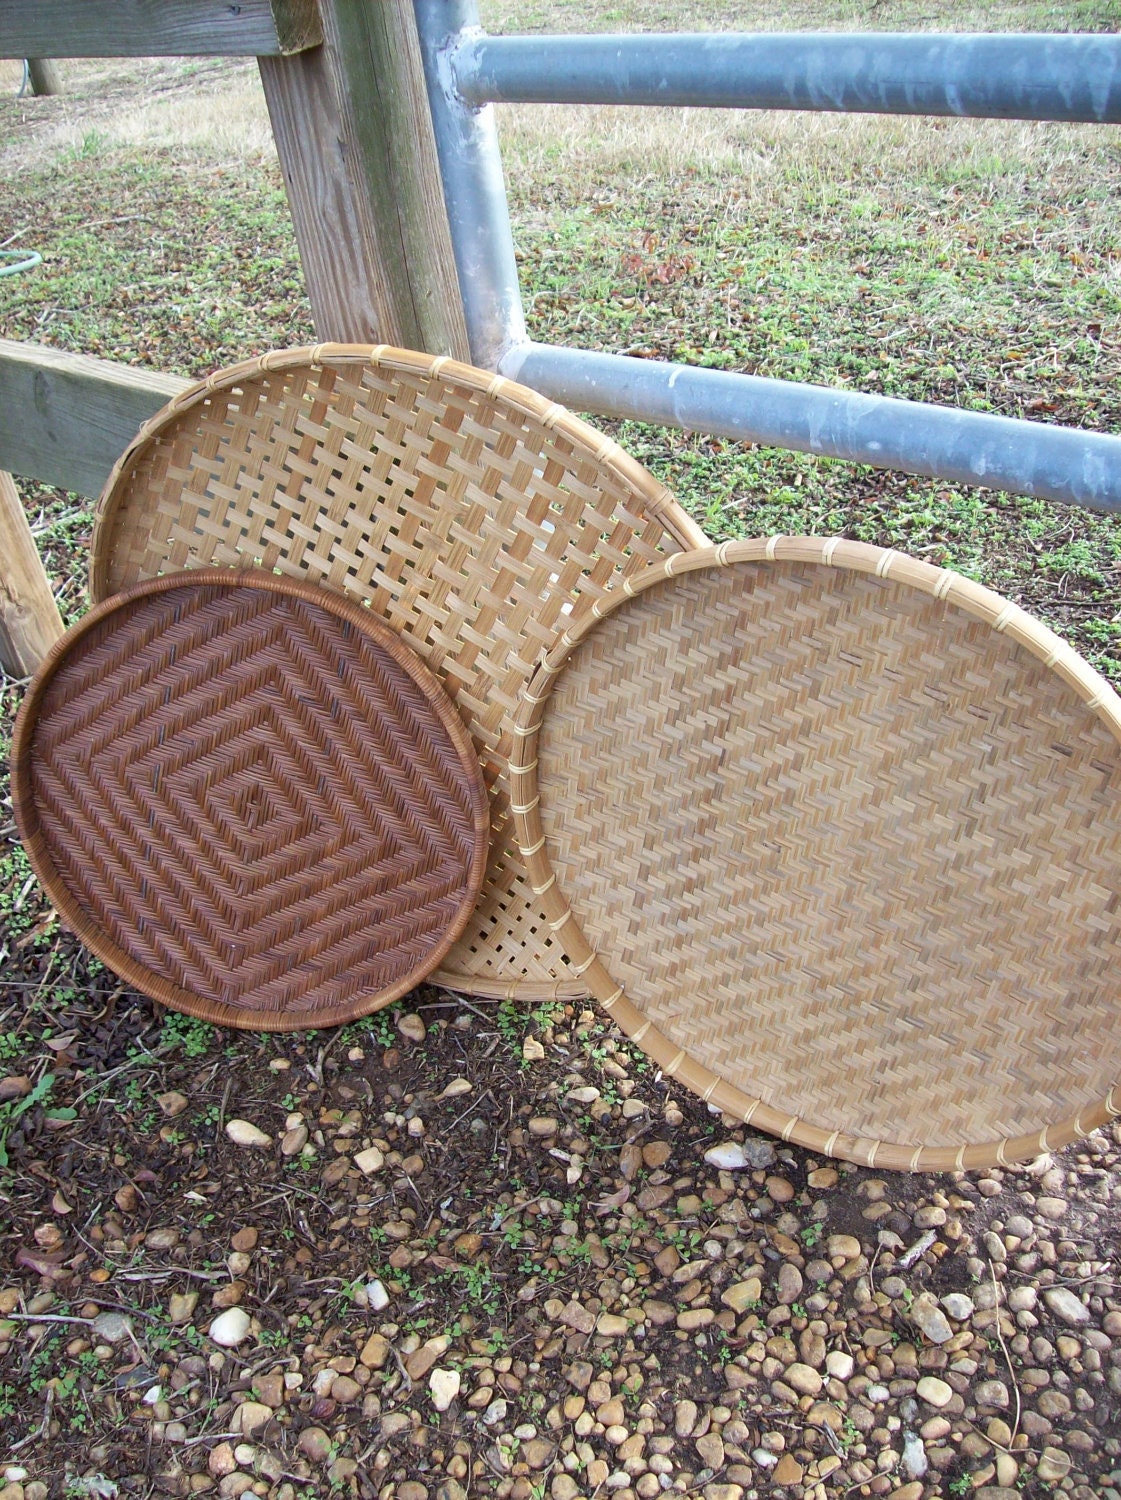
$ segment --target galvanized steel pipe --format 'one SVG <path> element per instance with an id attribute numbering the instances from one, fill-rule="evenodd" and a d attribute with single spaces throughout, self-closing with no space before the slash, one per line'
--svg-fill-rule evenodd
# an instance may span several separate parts
<path id="1" fill-rule="evenodd" d="M 479 31 L 475 0 L 413 0 L 447 210 L 472 359 L 481 367 L 494 369 L 504 348 L 527 338 L 494 113 L 490 106 L 468 106 L 460 95 L 452 70 L 452 59 L 463 40 Z"/>
<path id="2" fill-rule="evenodd" d="M 1084 34 L 940 34 L 934 33 L 654 34 L 490 37 L 480 31 L 464 34 L 450 59 L 456 87 L 466 102 L 584 103 L 886 113 L 1107 123 L 1121 122 L 1121 37 Z"/>
<path id="3" fill-rule="evenodd" d="M 508 349 L 499 371 L 576 410 L 655 423 L 827 456 L 1082 506 L 1099 511 L 1121 513 L 1121 437 L 907 401 L 683 365 L 528 343 Z"/>

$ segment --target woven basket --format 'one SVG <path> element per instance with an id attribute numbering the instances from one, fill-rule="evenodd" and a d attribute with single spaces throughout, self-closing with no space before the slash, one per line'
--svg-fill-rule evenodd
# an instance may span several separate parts
<path id="1" fill-rule="evenodd" d="M 665 555 L 707 540 L 662 487 L 612 441 L 533 392 L 469 366 L 394 349 L 327 345 L 269 354 L 220 373 L 183 393 L 146 425 L 115 467 L 100 503 L 93 541 L 90 590 L 95 599 L 162 572 L 213 564 L 261 567 L 325 586 L 367 606 L 403 635 L 443 682 L 471 731 L 492 797 L 492 838 L 486 880 L 476 913 L 433 979 L 469 994 L 526 999 L 584 996 L 530 893 L 513 839 L 506 786 L 507 720 L 539 655 L 567 616 L 575 619 L 620 582 Z"/>
<path id="2" fill-rule="evenodd" d="M 57 643 L 31 684 L 18 720 L 12 759 L 13 805 L 29 857 L 64 921 L 120 975 L 164 1004 L 218 1024 L 276 1031 L 340 1025 L 388 1004 L 433 971 L 471 916 L 482 882 L 488 847 L 488 799 L 470 737 L 437 679 L 395 633 L 362 609 L 323 590 L 268 574 L 222 568 L 146 581 L 98 606 Z"/>
<path id="3" fill-rule="evenodd" d="M 576 970 L 618 1023 L 670 1075 L 732 1115 L 812 1149 L 880 1168 L 939 1170 L 1011 1163 L 1062 1145 L 1121 1113 L 1117 979 L 1121 969 L 1121 701 L 1105 681 L 1049 630 L 978 584 L 894 553 L 836 539 L 774 538 L 678 555 L 646 571 L 563 632 L 530 682 L 517 714 L 509 775 L 517 833 L 535 891 Z"/>

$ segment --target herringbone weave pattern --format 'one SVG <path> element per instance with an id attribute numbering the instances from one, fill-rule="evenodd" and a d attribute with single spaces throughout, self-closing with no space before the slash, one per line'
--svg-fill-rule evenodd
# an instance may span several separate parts
<path id="1" fill-rule="evenodd" d="M 435 977 L 468 993 L 529 998 L 587 993 L 572 976 L 528 886 L 512 833 L 506 783 L 507 719 L 531 670 L 558 627 L 658 557 L 707 540 L 660 485 L 614 443 L 533 392 L 471 367 L 399 350 L 322 346 L 277 353 L 221 373 L 176 399 L 144 429 L 116 467 L 103 497 L 94 536 L 91 590 L 97 600 L 138 579 L 200 565 L 258 566 L 317 583 L 359 602 L 400 632 L 441 679 L 469 727 L 484 767 L 492 805 L 491 857 L 478 909 Z"/>
<path id="2" fill-rule="evenodd" d="M 169 581 L 111 608 L 64 640 L 42 686 L 29 700 L 15 757 L 17 810 L 29 851 L 62 913 L 101 956 L 156 998 L 215 1022 L 272 1029 L 333 1025 L 384 1005 L 430 971 L 469 916 L 482 879 L 487 837 L 486 796 L 470 740 L 438 684 L 393 634 L 354 607 L 332 599 L 328 610 L 314 589 L 225 571 Z"/>
<path id="3" fill-rule="evenodd" d="M 656 1058 L 709 1098 L 812 1146 L 887 1166 L 952 1166 L 963 1147 L 990 1158 L 1037 1153 L 1043 1126 L 1071 1135 L 1117 1112 L 1107 1098 L 1120 1070 L 1116 977 L 1121 973 L 1121 707 L 1108 687 L 1042 626 L 974 584 L 889 554 L 834 541 L 830 567 L 781 561 L 783 547 L 812 559 L 810 544 L 778 543 L 773 562 L 754 543 L 735 567 L 736 546 L 668 565 L 698 570 L 655 583 L 586 632 L 547 696 L 565 650 L 553 653 L 520 717 L 527 730 L 543 714 L 540 736 L 523 735 L 512 769 L 515 808 L 540 798 L 540 825 L 524 827 L 526 848 L 547 839 L 530 868 L 547 891 L 555 926 L 597 995 Z M 1057 648 L 1066 674 L 1044 663 Z"/>

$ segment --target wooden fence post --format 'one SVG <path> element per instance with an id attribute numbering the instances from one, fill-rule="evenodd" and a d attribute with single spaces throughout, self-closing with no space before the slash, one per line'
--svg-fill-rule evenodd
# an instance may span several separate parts
<path id="1" fill-rule="evenodd" d="M 5 670 L 19 677 L 31 676 L 53 643 L 62 635 L 64 627 L 13 479 L 9 473 L 0 470 L 0 660 Z"/>
<path id="2" fill-rule="evenodd" d="M 411 0 L 320 0 L 324 45 L 289 57 L 261 57 L 259 66 L 287 188 L 317 331 L 321 339 L 348 342 L 386 342 L 469 360 L 469 350 Z"/>
<path id="3" fill-rule="evenodd" d="M 38 58 L 27 58 L 28 74 L 32 94 L 36 96 L 52 96 L 62 93 L 62 84 L 57 65 L 53 60 Z"/>

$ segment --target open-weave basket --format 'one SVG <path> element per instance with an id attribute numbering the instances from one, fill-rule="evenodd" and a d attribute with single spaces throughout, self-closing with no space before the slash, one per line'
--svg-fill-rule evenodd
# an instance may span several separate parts
<path id="1" fill-rule="evenodd" d="M 527 687 L 516 718 L 509 774 L 517 834 L 536 893 L 577 971 L 618 1023 L 669 1075 L 734 1116 L 812 1149 L 879 1168 L 942 1170 L 1011 1163 L 1063 1145 L 1121 1114 L 1118 976 L 1121 972 L 1121 698 L 1069 646 L 1018 607 L 968 579 L 891 552 L 839 539 L 777 537 L 682 553 L 652 567 L 563 631 Z"/>
<path id="2" fill-rule="evenodd" d="M 218 373 L 186 391 L 148 422 L 114 468 L 101 499 L 94 532 L 90 584 L 94 601 L 159 573 L 203 566 L 257 566 L 333 589 L 367 606 L 403 635 L 445 685 L 469 729 L 483 764 L 492 804 L 491 854 L 482 895 L 471 922 L 432 978 L 469 994 L 526 999 L 584 996 L 528 887 L 512 833 L 506 784 L 507 720 L 541 652 L 561 626 L 662 556 L 707 540 L 661 485 L 615 443 L 534 392 L 464 364 L 391 348 L 325 345 L 272 353 Z"/>

